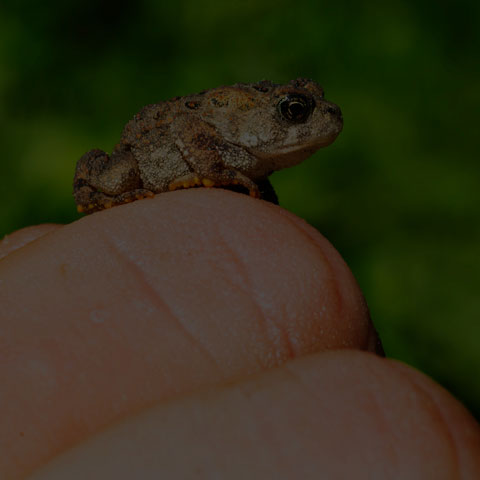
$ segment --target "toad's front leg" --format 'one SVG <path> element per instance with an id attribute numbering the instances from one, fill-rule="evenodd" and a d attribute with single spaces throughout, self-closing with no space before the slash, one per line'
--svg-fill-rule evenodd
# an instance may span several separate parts
<path id="1" fill-rule="evenodd" d="M 196 186 L 215 187 L 228 186 L 240 186 L 247 190 L 252 197 L 261 198 L 259 186 L 238 167 L 243 161 L 247 166 L 252 160 L 249 153 L 225 141 L 212 126 L 196 119 L 186 122 L 179 134 L 175 143 L 191 173 L 177 178 L 173 178 L 169 185 L 169 189 L 188 188 Z"/>
<path id="2" fill-rule="evenodd" d="M 248 190 L 250 196 L 257 198 L 261 197 L 260 191 L 258 185 L 240 172 L 234 169 L 225 168 L 222 170 L 214 172 L 210 171 L 199 174 L 193 172 L 172 181 L 169 185 L 169 190 L 174 190 L 182 188 L 190 188 L 196 186 L 203 186 L 208 188 L 212 187 L 231 186 L 236 186 L 238 185 Z"/>
<path id="3" fill-rule="evenodd" d="M 78 212 L 90 213 L 145 197 L 153 196 L 153 192 L 144 188 L 140 177 L 137 162 L 130 151 L 114 150 L 111 156 L 98 149 L 90 151 L 81 157 L 77 164 L 74 180 L 74 195 Z"/>

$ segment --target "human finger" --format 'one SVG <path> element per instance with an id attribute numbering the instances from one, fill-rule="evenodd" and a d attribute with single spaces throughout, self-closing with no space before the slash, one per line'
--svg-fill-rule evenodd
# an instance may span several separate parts
<path id="1" fill-rule="evenodd" d="M 362 294 L 342 258 L 318 232 L 278 207 L 223 190 L 196 189 L 170 193 L 91 215 L 18 249 L 0 262 L 3 358 L 0 367 L 0 377 L 4 392 L 0 409 L 6 416 L 0 437 L 0 450 L 6 453 L 0 461 L 0 471 L 8 471 L 26 459 L 31 468 L 109 424 L 171 396 L 267 369 L 311 352 L 339 348 L 377 349 L 377 341 Z"/>
<path id="2" fill-rule="evenodd" d="M 446 479 L 459 478 L 469 479 L 480 478 L 480 429 L 468 412 L 450 395 L 425 376 L 404 365 L 353 350 L 344 350 L 312 355 L 291 361 L 278 368 L 247 379 L 167 402 L 112 427 L 57 459 L 31 479 L 38 480 L 100 478 L 104 479 L 155 478 L 225 478 L 232 479 L 255 478 L 289 479 L 330 478 Z"/>

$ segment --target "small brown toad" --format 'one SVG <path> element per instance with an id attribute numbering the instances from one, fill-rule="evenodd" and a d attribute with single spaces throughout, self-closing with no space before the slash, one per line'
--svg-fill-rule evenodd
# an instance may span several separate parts
<path id="1" fill-rule="evenodd" d="M 267 178 L 274 171 L 297 164 L 311 155 L 318 149 L 333 142 L 342 129 L 342 115 L 338 106 L 325 100 L 322 88 L 314 81 L 300 78 L 284 85 L 274 84 L 268 81 L 219 87 L 193 95 L 177 98 L 144 107 L 125 127 L 120 142 L 115 146 L 111 155 L 97 149 L 89 151 L 77 163 L 74 181 L 74 196 L 79 212 L 89 213 L 163 192 L 196 186 L 236 188 L 248 192 L 251 196 L 276 202 L 276 196 Z"/>

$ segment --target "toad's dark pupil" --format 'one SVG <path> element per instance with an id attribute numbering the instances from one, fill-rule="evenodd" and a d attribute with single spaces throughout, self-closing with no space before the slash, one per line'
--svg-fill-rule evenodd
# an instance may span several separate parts
<path id="1" fill-rule="evenodd" d="M 299 95 L 294 95 L 286 97 L 279 102 L 279 109 L 282 116 L 288 121 L 298 123 L 306 121 L 310 113 L 311 108 L 310 103 L 306 97 Z"/>
<path id="2" fill-rule="evenodd" d="M 302 103 L 298 102 L 291 102 L 288 107 L 290 115 L 294 118 L 297 118 L 302 116 L 306 106 Z"/>

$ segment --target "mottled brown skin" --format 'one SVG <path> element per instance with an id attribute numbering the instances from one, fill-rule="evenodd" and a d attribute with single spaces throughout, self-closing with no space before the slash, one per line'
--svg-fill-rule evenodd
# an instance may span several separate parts
<path id="1" fill-rule="evenodd" d="M 111 155 L 97 149 L 89 151 L 77 163 L 74 181 L 74 196 L 79 211 L 89 213 L 175 189 L 202 186 L 208 187 L 221 186 L 247 192 L 252 196 L 276 202 L 276 196 L 267 177 L 274 171 L 300 163 L 320 148 L 333 142 L 342 129 L 343 122 L 340 109 L 334 104 L 323 99 L 323 89 L 312 80 L 296 79 L 285 85 L 277 85 L 268 81 L 219 87 L 196 94 L 146 106 L 125 126 L 120 142 L 115 146 Z"/>

